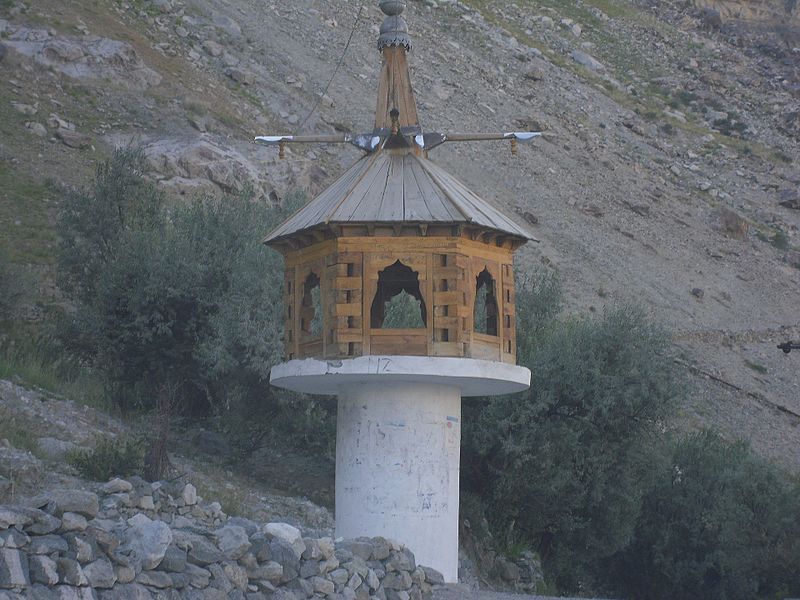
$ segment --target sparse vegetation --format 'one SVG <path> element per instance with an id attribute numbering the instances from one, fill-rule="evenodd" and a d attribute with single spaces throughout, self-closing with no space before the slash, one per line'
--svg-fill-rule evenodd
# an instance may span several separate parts
<path id="1" fill-rule="evenodd" d="M 756 363 L 750 361 L 745 359 L 744 362 L 748 368 L 760 374 L 768 374 L 768 369 L 764 366 L 760 364 Z"/>
<path id="2" fill-rule="evenodd" d="M 38 454 L 38 445 L 36 439 L 32 434 L 30 428 L 27 424 L 18 422 L 17 416 L 0 407 L 0 440 L 7 440 L 10 445 L 15 448 L 28 451 L 34 454 Z"/>
<path id="3" fill-rule="evenodd" d="M 71 451 L 67 457 L 67 462 L 75 468 L 84 477 L 89 480 L 105 482 L 114 477 L 126 477 L 136 475 L 142 476 L 144 464 L 144 441 L 130 438 L 119 439 L 108 437 L 101 437 L 96 440 L 94 447 L 87 451 Z"/>
<path id="4" fill-rule="evenodd" d="M 774 234 L 770 240 L 770 243 L 776 248 L 783 251 L 790 249 L 790 243 L 788 235 L 781 229 L 777 228 Z"/>
<path id="5" fill-rule="evenodd" d="M 56 240 L 50 221 L 51 215 L 47 200 L 51 192 L 47 186 L 37 183 L 19 171 L 14 169 L 6 162 L 0 160 L 0 225 L 5 233 L 0 238 L 0 253 L 8 263 L 43 265 L 53 264 Z"/>
<path id="6" fill-rule="evenodd" d="M 19 331 L 12 331 L 0 345 L 0 379 L 14 380 L 29 387 L 72 399 L 84 404 L 105 410 L 110 409 L 102 382 L 85 366 L 81 364 L 68 354 L 47 335 L 24 329 Z"/>

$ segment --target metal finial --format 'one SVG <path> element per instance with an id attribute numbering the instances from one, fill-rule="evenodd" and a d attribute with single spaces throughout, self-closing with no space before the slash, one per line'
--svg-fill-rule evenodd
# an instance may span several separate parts
<path id="1" fill-rule="evenodd" d="M 405 10 L 406 4 L 404 0 L 379 0 L 379 6 L 383 13 L 389 16 L 399 16 Z"/>
<path id="2" fill-rule="evenodd" d="M 390 15 L 385 18 L 381 26 L 378 44 L 378 50 L 381 51 L 386 47 L 395 46 L 402 46 L 408 51 L 412 49 L 411 39 L 408 33 L 408 26 L 402 16 L 398 15 Z"/>

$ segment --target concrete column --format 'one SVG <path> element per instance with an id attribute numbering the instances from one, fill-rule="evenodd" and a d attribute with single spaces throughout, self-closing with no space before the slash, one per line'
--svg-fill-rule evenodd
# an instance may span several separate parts
<path id="1" fill-rule="evenodd" d="M 404 381 L 358 383 L 342 386 L 339 394 L 337 427 L 335 512 L 337 537 L 382 536 L 397 540 L 412 549 L 418 563 L 440 570 L 447 582 L 458 582 L 458 538 L 461 390 L 458 386 Z"/>

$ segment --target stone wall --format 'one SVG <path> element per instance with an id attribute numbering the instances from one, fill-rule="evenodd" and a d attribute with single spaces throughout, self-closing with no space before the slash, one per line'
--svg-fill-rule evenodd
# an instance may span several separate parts
<path id="1" fill-rule="evenodd" d="M 0 505 L 0 600 L 31 598 L 37 600 L 126 600 L 169 599 L 296 600 L 315 597 L 333 600 L 420 600 L 430 597 L 433 585 L 443 584 L 442 574 L 417 564 L 411 550 L 384 538 L 345 540 L 305 537 L 296 527 L 283 523 L 260 523 L 226 515 L 217 502 L 203 503 L 193 485 L 159 482 L 151 484 L 134 477 L 130 481 L 114 479 L 95 491 L 54 490 L 20 505 Z"/>

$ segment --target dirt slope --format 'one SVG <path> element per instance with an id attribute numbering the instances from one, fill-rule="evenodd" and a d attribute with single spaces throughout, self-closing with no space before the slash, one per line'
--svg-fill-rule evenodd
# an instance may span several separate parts
<path id="1" fill-rule="evenodd" d="M 678 3 L 605 0 L 519 2 L 426 0 L 409 2 L 407 15 L 415 45 L 410 62 L 424 128 L 440 132 L 542 128 L 549 134 L 512 157 L 504 144 L 445 145 L 430 155 L 481 194 L 528 222 L 542 242 L 524 247 L 518 261 L 522 271 L 544 264 L 560 270 L 572 312 L 595 312 L 612 302 L 639 301 L 673 330 L 695 390 L 681 418 L 692 426 L 711 424 L 751 440 L 757 449 L 800 469 L 800 354 L 783 355 L 774 346 L 787 339 L 800 339 L 800 219 L 798 129 L 800 125 L 800 56 L 786 22 L 708 21 L 707 13 Z M 156 175 L 169 189 L 185 194 L 205 189 L 234 191 L 246 180 L 275 201 L 298 187 L 318 191 L 358 155 L 353 148 L 295 147 L 281 163 L 272 150 L 254 147 L 248 140 L 254 132 L 365 131 L 371 128 L 379 61 L 375 46 L 380 15 L 375 2 L 348 0 L 274 2 L 259 0 L 77 0 L 66 5 L 52 0 L 32 0 L 24 5 L 5 2 L 0 27 L 7 50 L 0 64 L 0 114 L 2 177 L 18 186 L 39 184 L 49 179 L 76 184 L 114 144 L 145 143 Z M 1 218 L 7 231 L 44 224 L 57 199 L 38 191 L 39 222 L 28 224 L 34 213 L 4 192 Z M 359 14 L 355 34 L 341 69 L 310 119 L 305 117 L 322 94 Z M 127 43 L 118 54 L 96 56 L 97 37 Z M 53 300 L 47 287 L 36 298 L 42 304 Z M 13 259 L 34 263 L 32 252 Z M 11 102 L 35 108 L 30 115 Z M 46 268 L 50 260 L 47 251 L 39 261 Z M 50 112 L 68 124 L 50 120 Z"/>

